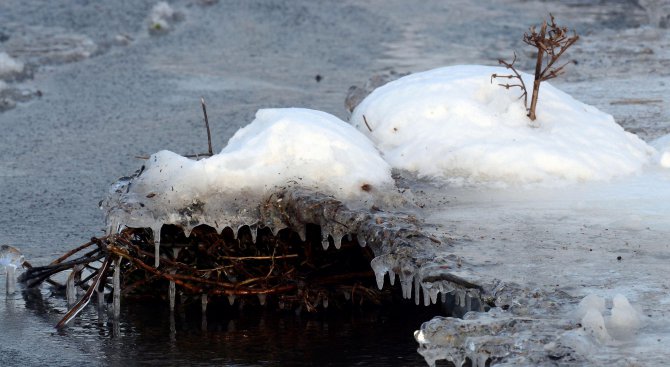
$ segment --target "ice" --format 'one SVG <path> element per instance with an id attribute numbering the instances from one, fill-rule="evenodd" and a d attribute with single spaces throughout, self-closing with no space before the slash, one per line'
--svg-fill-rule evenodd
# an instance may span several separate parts
<path id="1" fill-rule="evenodd" d="M 121 283 L 120 281 L 122 269 L 121 268 L 121 258 L 116 258 L 114 262 L 113 279 L 113 318 L 118 319 L 120 315 L 121 301 Z"/>
<path id="2" fill-rule="evenodd" d="M 68 277 L 66 283 L 66 296 L 67 302 L 69 307 L 72 307 L 75 303 L 77 299 L 77 295 L 75 285 L 75 280 L 77 273 L 77 269 L 73 268 Z"/>
<path id="3" fill-rule="evenodd" d="M 589 310 L 594 310 L 601 314 L 606 310 L 605 303 L 605 299 L 601 297 L 594 294 L 589 294 L 580 301 L 578 308 L 575 315 L 576 319 L 580 320 L 586 315 Z"/>
<path id="4" fill-rule="evenodd" d="M 490 79 L 492 74 L 504 75 L 510 72 L 505 68 L 474 65 L 459 65 L 440 68 L 407 76 L 391 82 L 373 91 L 354 111 L 350 122 L 370 138 L 382 152 L 385 158 L 393 167 L 409 171 L 420 177 L 463 184 L 487 184 L 493 186 L 524 184 L 539 184 L 551 186 L 584 181 L 605 180 L 641 172 L 650 163 L 655 150 L 637 137 L 616 124 L 612 116 L 580 102 L 546 82 L 542 84 L 537 111 L 538 118 L 532 125 L 517 92 L 500 87 Z M 532 76 L 522 73 L 527 86 L 533 84 Z"/>
<path id="5" fill-rule="evenodd" d="M 259 304 L 262 306 L 264 306 L 266 302 L 267 295 L 259 293 L 258 296 Z"/>
<path id="6" fill-rule="evenodd" d="M 611 311 L 611 316 L 607 321 L 606 325 L 609 332 L 614 338 L 621 340 L 628 340 L 633 338 L 635 334 L 642 324 L 641 314 L 633 307 L 625 296 L 621 294 L 616 294 L 613 299 L 613 307 Z"/>
<path id="7" fill-rule="evenodd" d="M 17 248 L 7 245 L 2 245 L 0 248 L 0 265 L 5 269 L 6 281 L 6 294 L 12 294 L 15 292 L 16 284 L 16 269 L 24 264 L 24 257 Z"/>
<path id="8" fill-rule="evenodd" d="M 208 303 L 208 295 L 206 294 L 202 294 L 201 297 L 201 311 L 203 315 L 206 315 Z"/>
<path id="9" fill-rule="evenodd" d="M 612 339 L 607 330 L 603 316 L 601 313 L 594 309 L 589 309 L 583 317 L 581 321 L 582 326 L 585 331 L 599 342 L 602 343 L 610 343 Z"/>

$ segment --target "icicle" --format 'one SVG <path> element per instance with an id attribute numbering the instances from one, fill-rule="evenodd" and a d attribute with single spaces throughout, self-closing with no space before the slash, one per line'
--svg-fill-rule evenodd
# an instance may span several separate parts
<path id="1" fill-rule="evenodd" d="M 104 287 L 103 290 L 96 289 L 95 291 L 97 295 L 97 301 L 98 309 L 101 310 L 103 309 L 105 305 L 104 294 Z"/>
<path id="2" fill-rule="evenodd" d="M 73 306 L 76 303 L 77 299 L 75 284 L 75 279 L 76 275 L 79 270 L 79 266 L 75 266 L 72 270 L 67 279 L 66 284 L 66 295 L 67 303 L 69 307 Z M 8 269 L 9 271 L 9 266 Z"/>
<path id="3" fill-rule="evenodd" d="M 460 306 L 460 298 L 458 294 L 458 291 L 455 291 L 453 292 L 454 296 L 454 303 L 456 306 Z"/>
<path id="4" fill-rule="evenodd" d="M 300 240 L 304 242 L 306 239 L 306 226 L 304 225 L 299 225 L 296 232 L 297 232 L 300 238 Z"/>
<path id="5" fill-rule="evenodd" d="M 465 292 L 461 290 L 460 290 L 458 291 L 457 292 L 457 296 L 460 298 L 459 303 L 461 306 L 465 306 L 465 302 L 466 296 Z"/>
<path id="6" fill-rule="evenodd" d="M 113 318 L 118 319 L 120 315 L 120 301 L 121 287 L 120 283 L 121 265 L 121 258 L 117 257 L 114 262 L 113 285 Z"/>
<path id="7" fill-rule="evenodd" d="M 396 276 L 395 272 L 391 269 L 389 269 L 388 272 L 390 284 L 392 286 L 394 285 Z"/>
<path id="8" fill-rule="evenodd" d="M 170 281 L 169 286 L 169 301 L 170 311 L 173 312 L 175 308 L 176 288 L 174 281 Z"/>
<path id="9" fill-rule="evenodd" d="M 418 276 L 415 276 L 414 279 L 414 295 L 415 303 L 417 306 L 420 305 L 420 289 L 421 289 L 420 285 L 420 281 Z"/>
<path id="10" fill-rule="evenodd" d="M 234 304 L 236 297 L 236 296 L 231 294 L 227 296 L 229 303 L 232 306 Z"/>
<path id="11" fill-rule="evenodd" d="M 359 244 L 361 247 L 365 247 L 367 246 L 367 242 L 366 237 L 365 239 L 362 235 L 358 237 L 357 236 Z"/>
<path id="12" fill-rule="evenodd" d="M 326 310 L 328 308 L 329 302 L 327 295 L 326 297 L 325 295 L 322 301 L 323 302 L 323 306 Z"/>
<path id="13" fill-rule="evenodd" d="M 182 229 L 186 238 L 190 237 L 190 235 L 194 227 L 190 225 L 183 227 Z"/>
<path id="14" fill-rule="evenodd" d="M 250 226 L 250 230 L 252 239 L 252 241 L 255 245 L 257 237 L 257 232 L 258 230 L 256 226 L 254 225 L 255 226 Z"/>
<path id="15" fill-rule="evenodd" d="M 327 250 L 329 246 L 328 236 L 327 235 L 322 238 L 322 245 L 324 250 Z"/>
<path id="16" fill-rule="evenodd" d="M 404 299 L 411 299 L 412 283 L 413 278 L 411 276 L 409 277 L 405 277 L 401 276 L 401 286 L 403 294 Z"/>
<path id="17" fill-rule="evenodd" d="M 266 302 L 266 299 L 267 295 L 265 294 L 260 293 L 256 296 L 258 296 L 259 302 L 261 306 L 264 306 Z"/>
<path id="18" fill-rule="evenodd" d="M 204 317 L 205 314 L 206 315 L 208 303 L 208 295 L 206 294 L 202 294 L 201 297 L 201 311 Z"/>
<path id="19" fill-rule="evenodd" d="M 486 367 L 486 363 L 489 358 L 488 354 L 484 353 L 480 353 L 477 355 L 475 355 L 474 359 L 476 360 L 475 365 L 474 367 L 478 366 L 481 367 Z"/>
<path id="20" fill-rule="evenodd" d="M 155 268 L 158 268 L 160 264 L 160 238 L 161 226 L 152 228 L 153 236 L 154 234 L 154 242 L 155 246 L 154 251 L 154 255 L 155 259 L 154 264 Z"/>
<path id="21" fill-rule="evenodd" d="M 376 279 L 378 287 L 381 291 L 383 289 L 384 281 L 384 277 L 388 269 L 385 259 L 381 255 L 371 260 L 370 264 L 375 274 Z"/>
<path id="22" fill-rule="evenodd" d="M 466 312 L 471 311 L 472 307 L 471 306 L 471 302 L 472 298 L 468 295 L 466 293 L 465 300 L 465 310 Z"/>
<path id="23" fill-rule="evenodd" d="M 337 232 L 333 232 L 332 236 L 333 238 L 334 245 L 337 250 L 339 250 L 341 247 L 342 240 L 343 236 Z"/>
<path id="24" fill-rule="evenodd" d="M 437 304 L 437 297 L 439 293 L 439 290 L 435 288 L 431 288 L 430 292 L 429 292 L 431 300 L 431 304 Z"/>
<path id="25" fill-rule="evenodd" d="M 349 291 L 345 290 L 344 289 L 343 293 L 345 300 L 348 301 L 351 299 L 351 295 Z"/>
<path id="26" fill-rule="evenodd" d="M 16 267 L 12 265 L 7 265 L 6 267 L 5 265 L 6 273 L 6 294 L 11 294 L 15 293 L 16 276 L 15 273 Z"/>
<path id="27" fill-rule="evenodd" d="M 429 292 L 423 284 L 421 284 L 421 288 L 423 293 L 423 305 L 426 306 L 430 305 L 431 304 L 431 300 Z"/>
<path id="28" fill-rule="evenodd" d="M 446 303 L 447 292 L 443 292 L 440 294 L 441 298 L 441 303 L 444 304 Z"/>

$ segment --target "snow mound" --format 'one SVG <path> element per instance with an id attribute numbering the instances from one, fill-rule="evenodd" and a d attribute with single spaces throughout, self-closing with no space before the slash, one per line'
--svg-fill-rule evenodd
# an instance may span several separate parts
<path id="1" fill-rule="evenodd" d="M 237 131 L 220 153 L 205 159 L 193 160 L 169 151 L 154 153 L 136 176 L 120 180 L 112 189 L 112 193 L 105 202 L 110 230 L 116 230 L 121 225 L 159 229 L 162 224 L 178 224 L 188 232 L 197 224 L 208 224 L 221 229 L 226 226 L 233 228 L 258 222 L 257 209 L 265 196 L 279 187 L 297 186 L 312 189 L 335 197 L 354 206 L 371 205 L 376 194 L 385 192 L 394 185 L 390 168 L 369 140 L 350 125 L 327 113 L 305 109 L 259 109 L 253 122 Z"/>
<path id="2" fill-rule="evenodd" d="M 623 130 L 614 120 L 612 116 L 580 102 L 546 82 L 541 85 L 536 121 L 531 126 L 518 88 L 507 89 L 497 84 L 508 79 L 491 80 L 491 74 L 510 74 L 506 68 L 472 65 L 463 65 L 440 68 L 404 77 L 376 89 L 352 112 L 351 123 L 371 138 L 392 166 L 415 173 L 418 177 L 458 183 L 479 184 L 516 184 L 539 183 L 550 185 L 591 180 L 605 180 L 638 172 L 649 162 L 654 150 L 636 136 Z M 532 76 L 522 73 L 526 86 L 532 87 Z"/>

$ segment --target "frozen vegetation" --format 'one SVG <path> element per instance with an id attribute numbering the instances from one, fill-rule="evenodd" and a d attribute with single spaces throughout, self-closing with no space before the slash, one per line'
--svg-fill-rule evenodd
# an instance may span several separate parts
<path id="1" fill-rule="evenodd" d="M 670 226 L 666 204 L 670 200 L 667 135 L 650 145 L 618 126 L 610 115 L 578 101 L 546 83 L 542 86 L 536 121 L 531 123 L 516 92 L 491 83 L 490 74 L 506 72 L 502 68 L 478 66 L 453 66 L 407 76 L 377 89 L 354 110 L 350 125 L 324 112 L 302 109 L 260 109 L 252 123 L 237 132 L 218 155 L 193 160 L 165 150 L 152 155 L 135 175 L 119 180 L 104 204 L 111 233 L 124 226 L 152 228 L 156 235 L 163 224 L 176 224 L 188 232 L 198 224 L 207 224 L 220 231 L 225 227 L 255 226 L 291 227 L 300 233 L 307 222 L 321 224 L 337 243 L 348 229 L 373 248 L 376 257 L 371 263 L 380 288 L 399 279 L 404 297 L 426 305 L 439 301 L 450 304 L 456 317 L 435 317 L 414 334 L 429 365 L 446 358 L 459 366 L 468 359 L 477 367 L 490 361 L 513 365 L 546 364 L 554 360 L 568 365 L 661 362 L 668 357 L 656 353 L 670 331 L 670 321 L 662 310 L 668 302 L 664 260 Z M 368 207 L 391 203 L 403 202 L 423 218 L 418 228 L 399 213 L 396 220 L 365 213 Z M 283 219 L 287 212 L 298 213 L 296 218 Z M 401 191 L 405 201 L 398 201 L 395 192 Z M 396 181 L 391 176 L 391 167 L 397 169 Z M 333 197 L 353 209 L 345 209 Z"/>

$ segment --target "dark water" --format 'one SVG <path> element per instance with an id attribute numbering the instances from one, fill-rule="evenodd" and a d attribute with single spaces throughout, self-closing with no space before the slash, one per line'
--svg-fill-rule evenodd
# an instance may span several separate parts
<path id="1" fill-rule="evenodd" d="M 0 113 L 0 243 L 19 247 L 31 263 L 41 265 L 102 232 L 102 217 L 97 205 L 112 181 L 135 170 L 142 162 L 134 157 L 166 149 L 185 154 L 205 151 L 206 141 L 199 103 L 201 95 L 207 99 L 215 150 L 220 150 L 234 132 L 251 121 L 257 109 L 267 107 L 309 107 L 347 118 L 344 102 L 348 88 L 380 73 L 417 71 L 450 64 L 495 64 L 497 58 L 523 52 L 522 33 L 551 12 L 581 33 L 583 38 L 569 55 L 577 62 L 563 79 L 554 82 L 578 98 L 613 114 L 626 127 L 649 139 L 668 132 L 667 86 L 670 81 L 670 42 L 661 15 L 667 14 L 666 5 L 653 6 L 637 1 L 418 1 L 223 1 L 181 0 L 169 2 L 181 15 L 163 35 L 149 36 L 147 18 L 155 1 L 37 1 L 7 0 L 0 2 L 0 52 L 6 52 L 27 64 L 24 75 L 3 77 L 18 102 L 15 108 Z M 165 307 L 125 307 L 119 325 L 109 324 L 91 306 L 73 326 L 60 333 L 52 328 L 65 311 L 64 301 L 43 289 L 41 296 L 0 297 L 0 366 L 119 365 L 152 364 L 173 365 L 422 365 L 411 332 L 437 312 L 411 306 L 396 312 L 378 311 L 363 315 L 319 317 L 244 314 L 233 320 L 213 316 L 204 331 L 199 316 L 176 316 L 173 329 Z M 529 58 L 520 61 L 520 68 L 529 70 L 533 61 Z M 619 103 L 624 98 L 635 98 L 646 103 Z"/>

